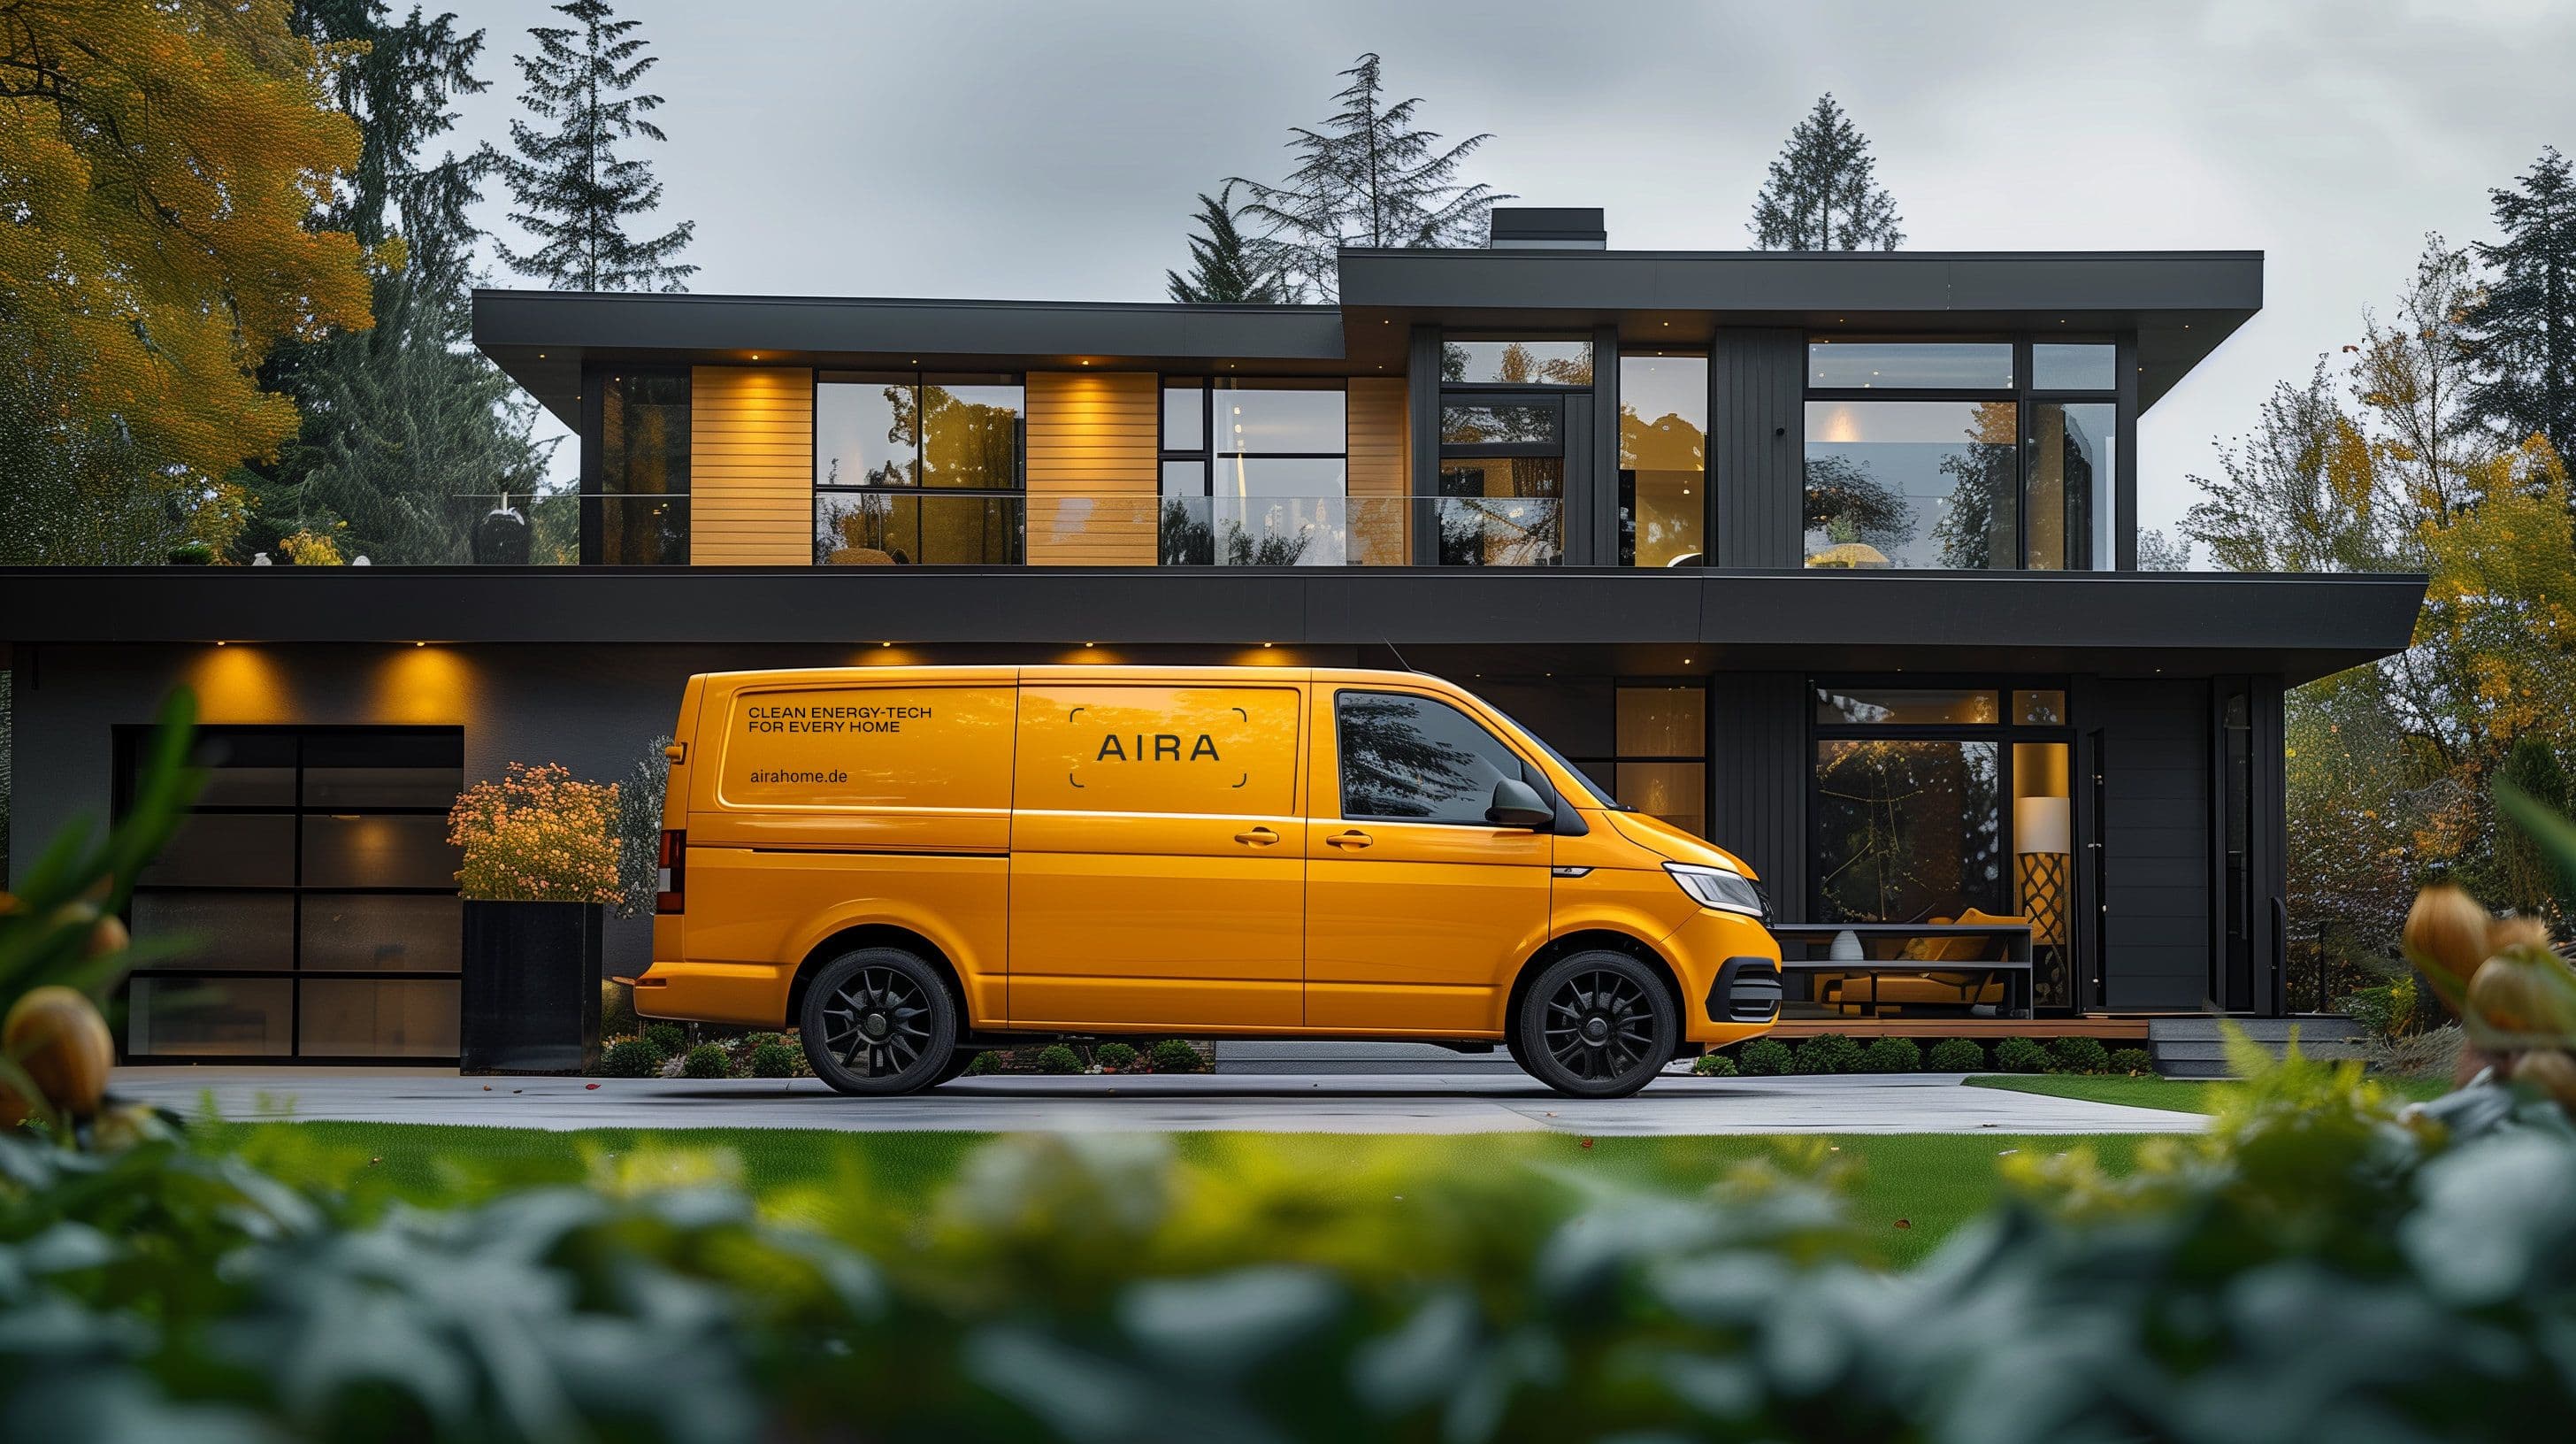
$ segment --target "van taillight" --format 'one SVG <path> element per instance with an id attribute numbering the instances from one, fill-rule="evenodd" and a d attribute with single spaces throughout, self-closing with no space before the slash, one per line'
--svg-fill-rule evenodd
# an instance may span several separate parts
<path id="1" fill-rule="evenodd" d="M 686 835 L 684 831 L 666 830 L 660 834 L 658 884 L 655 909 L 659 914 L 676 914 L 684 911 Z"/>

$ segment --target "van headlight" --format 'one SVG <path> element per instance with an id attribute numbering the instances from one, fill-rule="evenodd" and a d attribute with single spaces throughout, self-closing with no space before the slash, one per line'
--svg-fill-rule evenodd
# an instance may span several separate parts
<path id="1" fill-rule="evenodd" d="M 1705 907 L 1742 914 L 1767 924 L 1769 916 L 1767 896 L 1756 882 L 1738 873 L 1721 868 L 1666 862 L 1665 869 L 1683 890 Z"/>

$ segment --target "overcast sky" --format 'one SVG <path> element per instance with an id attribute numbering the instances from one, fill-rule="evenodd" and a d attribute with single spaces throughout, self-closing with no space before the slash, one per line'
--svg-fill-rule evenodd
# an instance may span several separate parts
<path id="1" fill-rule="evenodd" d="M 633 145 L 667 184 L 662 216 L 696 221 L 697 292 L 1115 300 L 1162 299 L 1164 269 L 1180 263 L 1195 195 L 1232 174 L 1276 178 L 1289 125 L 1321 121 L 1354 54 L 1379 51 L 1393 94 L 1423 96 L 1422 121 L 1451 137 L 1493 132 L 1469 174 L 1531 204 L 1604 206 L 1614 248 L 1737 249 L 1765 166 L 1819 92 L 1833 91 L 1869 137 L 1913 249 L 2254 248 L 2267 253 L 2266 310 L 2140 421 L 2141 522 L 2170 528 L 2215 460 L 2211 439 L 2241 433 L 2266 389 L 2356 337 L 2363 308 L 2387 310 L 2429 230 L 2461 242 L 2489 235 L 2487 191 L 2525 170 L 2544 144 L 2576 148 L 2576 5 L 2510 0 L 2375 3 L 1859 4 L 1342 3 L 1160 4 L 621 0 L 661 60 L 647 78 L 670 143 Z M 443 0 L 487 32 L 486 93 L 465 102 L 467 138 L 505 139 L 528 27 L 554 18 L 529 0 Z M 497 195 L 484 223 L 510 234 Z"/>

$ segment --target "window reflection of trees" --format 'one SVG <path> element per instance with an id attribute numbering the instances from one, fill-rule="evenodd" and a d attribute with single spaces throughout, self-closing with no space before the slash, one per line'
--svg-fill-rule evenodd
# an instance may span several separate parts
<path id="1" fill-rule="evenodd" d="M 1212 499 L 1168 499 L 1163 503 L 1159 527 L 1162 565 L 1293 566 L 1302 564 L 1321 530 L 1316 523 L 1289 521 L 1282 506 L 1271 506 L 1255 529 L 1233 518 L 1214 519 Z"/>
<path id="2" fill-rule="evenodd" d="M 2010 568 L 2018 564 L 2016 507 L 2019 487 L 2017 406 L 2009 401 L 1979 402 L 1964 437 L 1965 445 L 1945 456 L 1939 469 L 1954 482 L 1948 502 L 1931 535 L 1939 547 L 1943 566 L 1952 569 Z"/>
<path id="3" fill-rule="evenodd" d="M 1861 544 L 1890 555 L 1913 539 L 1917 527 L 1911 506 L 1897 490 L 1878 480 L 1863 461 L 1845 455 L 1811 456 L 1805 461 L 1803 530 L 1811 537 L 1820 536 L 1835 546 Z"/>
<path id="4" fill-rule="evenodd" d="M 1818 743 L 1819 893 L 1824 921 L 1921 922 L 1935 916 L 1955 917 L 1967 907 L 2003 912 L 1999 746 L 1990 742 L 1863 740 Z"/>
<path id="5" fill-rule="evenodd" d="M 1483 821 L 1497 779 L 1522 776 L 1522 766 L 1466 716 L 1443 704 L 1387 695 L 1345 693 L 1337 705 L 1343 815 L 1356 818 L 1414 818 L 1439 821 Z"/>

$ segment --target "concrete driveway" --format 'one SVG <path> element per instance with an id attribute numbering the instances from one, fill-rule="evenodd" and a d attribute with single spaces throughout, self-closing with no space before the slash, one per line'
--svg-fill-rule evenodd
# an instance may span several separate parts
<path id="1" fill-rule="evenodd" d="M 1714 1079 L 1668 1076 L 1630 1099 L 1595 1103 L 1557 1097 L 1518 1073 L 1008 1077 L 965 1078 L 919 1096 L 879 1100 L 839 1097 L 816 1082 L 629 1080 L 465 1076 L 439 1070 L 299 1070 L 206 1067 L 118 1069 L 112 1092 L 194 1115 L 208 1098 L 223 1118 L 463 1124 L 545 1129 L 743 1127 L 869 1131 L 954 1130 L 989 1132 L 1239 1131 L 1424 1134 L 1553 1131 L 1599 1136 L 1636 1135 L 1957 1133 L 2052 1134 L 2189 1132 L 2206 1126 L 2200 1115 L 2101 1104 L 1962 1084 L 1960 1074 Z"/>

